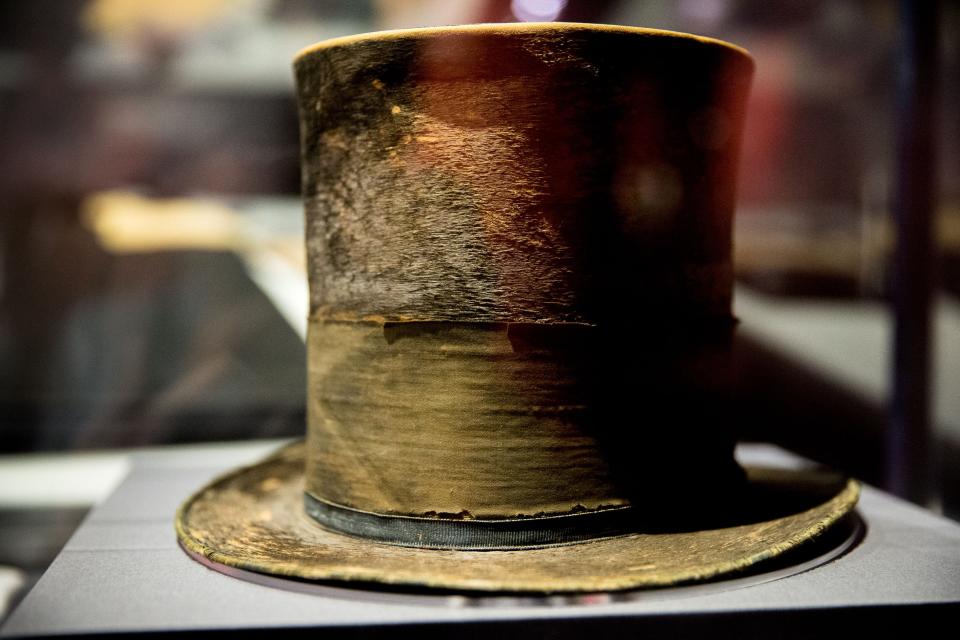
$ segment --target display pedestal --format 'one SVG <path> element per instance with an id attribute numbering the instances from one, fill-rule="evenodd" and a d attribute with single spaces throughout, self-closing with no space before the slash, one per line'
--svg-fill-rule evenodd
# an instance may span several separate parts
<path id="1" fill-rule="evenodd" d="M 252 581 L 215 572 L 188 557 L 178 546 L 172 523 L 175 511 L 183 500 L 215 476 L 241 464 L 252 463 L 283 443 L 273 441 L 215 446 L 185 447 L 133 455 L 130 474 L 110 498 L 94 509 L 32 591 L 24 599 L 0 632 L 4 637 L 61 634 L 96 634 L 163 632 L 294 632 L 373 637 L 415 632 L 421 637 L 527 637 L 531 634 L 566 638 L 592 634 L 633 636 L 653 632 L 730 637 L 758 636 L 803 637 L 841 632 L 841 625 L 854 625 L 859 632 L 881 631 L 888 635 L 894 628 L 932 629 L 933 618 L 960 613 L 960 525 L 865 486 L 857 512 L 865 526 L 860 540 L 843 554 L 800 573 L 782 567 L 765 574 L 682 588 L 580 596 L 524 597 L 470 597 L 426 592 L 404 593 L 302 583 L 269 578 Z M 740 461 L 761 465 L 798 466 L 803 462 L 777 448 L 745 444 L 737 449 Z"/>

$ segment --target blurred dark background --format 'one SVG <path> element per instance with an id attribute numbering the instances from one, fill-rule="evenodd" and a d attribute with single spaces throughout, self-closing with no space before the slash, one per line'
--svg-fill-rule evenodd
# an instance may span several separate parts
<path id="1" fill-rule="evenodd" d="M 889 0 L 676 0 L 462 0 L 26 0 L 0 3 L 0 470 L 30 454 L 300 435 L 304 432 L 305 351 L 302 338 L 305 310 L 297 125 L 290 61 L 299 49 L 321 39 L 378 29 L 509 20 L 567 20 L 657 27 L 719 37 L 747 47 L 758 60 L 742 159 L 735 246 L 737 274 L 736 418 L 746 439 L 772 442 L 883 486 L 893 373 L 893 322 L 889 304 L 895 232 L 892 199 L 897 180 L 898 72 L 903 63 L 903 4 Z M 938 54 L 934 156 L 928 159 L 935 174 L 930 383 L 930 493 L 924 504 L 957 518 L 960 509 L 960 143 L 960 7 L 943 1 L 932 37 Z M 28 509 L 30 516 L 0 517 L 0 564 L 31 565 L 17 536 L 43 513 Z M 82 512 L 48 521 L 53 538 L 34 549 L 39 567 Z"/>

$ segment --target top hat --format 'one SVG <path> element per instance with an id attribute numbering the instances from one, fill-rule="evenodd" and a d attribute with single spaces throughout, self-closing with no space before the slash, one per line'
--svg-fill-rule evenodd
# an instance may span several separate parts
<path id="1" fill-rule="evenodd" d="M 649 29 L 570 24 L 510 24 L 395 31 L 330 40 L 304 50 L 295 61 L 300 116 L 310 298 L 307 442 L 288 447 L 266 461 L 216 480 L 183 504 L 176 520 L 180 542 L 193 554 L 236 568 L 313 580 L 344 580 L 489 591 L 596 591 L 679 584 L 737 572 L 809 543 L 854 508 L 858 484 L 827 472 L 740 468 L 732 456 L 736 435 L 727 405 L 727 359 L 732 332 L 731 225 L 738 149 L 753 62 L 743 49 L 717 40 Z"/>

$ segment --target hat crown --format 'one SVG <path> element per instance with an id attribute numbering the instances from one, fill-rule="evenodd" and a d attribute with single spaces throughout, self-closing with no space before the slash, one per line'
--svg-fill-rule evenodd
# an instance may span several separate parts
<path id="1" fill-rule="evenodd" d="M 723 361 L 730 334 L 730 235 L 737 153 L 752 62 L 741 50 L 713 41 L 649 30 L 572 25 L 492 26 L 400 32 L 332 42 L 304 52 L 295 63 L 301 122 L 310 294 L 307 489 L 310 513 L 331 527 L 376 538 L 386 525 L 389 541 L 417 545 L 430 521 L 430 531 L 489 523 L 547 520 L 547 530 L 562 516 L 602 515 L 593 534 L 609 533 L 610 513 L 661 505 L 677 477 L 722 487 L 738 478 L 732 458 L 733 437 L 722 418 Z M 416 519 L 415 526 L 398 526 L 390 518 Z M 516 543 L 550 541 L 540 533 Z"/>

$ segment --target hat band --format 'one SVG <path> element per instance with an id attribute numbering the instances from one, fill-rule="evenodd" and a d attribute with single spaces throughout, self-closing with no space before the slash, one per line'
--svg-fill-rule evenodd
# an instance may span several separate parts
<path id="1" fill-rule="evenodd" d="M 305 508 L 308 515 L 329 530 L 369 540 L 402 546 L 439 549 L 470 550 L 506 550 L 554 546 L 626 534 L 632 530 L 631 523 L 635 522 L 634 509 L 627 506 L 550 516 L 503 519 L 447 519 L 378 514 L 329 503 L 305 492 Z"/>

